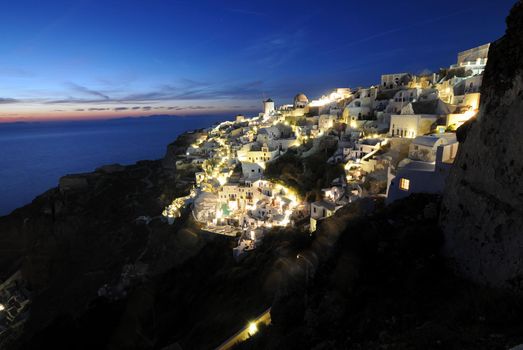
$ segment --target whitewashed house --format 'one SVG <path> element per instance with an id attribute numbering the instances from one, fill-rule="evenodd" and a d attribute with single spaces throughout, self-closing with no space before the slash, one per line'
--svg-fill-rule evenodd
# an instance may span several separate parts
<path id="1" fill-rule="evenodd" d="M 445 182 L 455 158 L 459 144 L 454 142 L 438 146 L 436 154 L 435 162 L 429 162 L 407 159 L 402 161 L 395 172 L 389 167 L 388 177 L 387 196 L 386 203 L 391 203 L 396 200 L 406 197 L 413 193 L 442 193 L 444 188 Z"/>
<path id="2" fill-rule="evenodd" d="M 408 73 L 397 73 L 393 74 L 385 74 L 381 76 L 381 83 L 380 87 L 382 90 L 393 89 L 407 85 L 408 83 L 412 78 L 410 74 Z"/>
<path id="3" fill-rule="evenodd" d="M 338 206 L 334 203 L 326 200 L 322 200 L 311 203 L 310 214 L 310 232 L 316 231 L 318 226 L 318 222 L 333 215 L 337 210 L 343 206 Z"/>
<path id="4" fill-rule="evenodd" d="M 389 133 L 392 137 L 410 138 L 414 138 L 420 135 L 428 134 L 432 129 L 433 124 L 440 118 L 444 118 L 452 112 L 450 106 L 439 99 L 435 100 L 412 102 L 403 107 L 400 115 L 392 115 Z"/>
<path id="5" fill-rule="evenodd" d="M 351 121 L 364 120 L 370 118 L 373 114 L 373 108 L 374 102 L 377 96 L 378 88 L 373 87 L 366 89 L 361 89 L 356 92 L 353 99 L 345 108 L 346 112 L 344 114 L 348 113 Z"/>
<path id="6" fill-rule="evenodd" d="M 457 149 L 456 136 L 454 133 L 446 133 L 444 134 L 434 134 L 423 136 L 419 136 L 415 138 L 412 142 L 409 147 L 409 159 L 413 160 L 417 160 L 427 162 L 436 162 L 437 148 L 442 145 L 453 144 Z"/>

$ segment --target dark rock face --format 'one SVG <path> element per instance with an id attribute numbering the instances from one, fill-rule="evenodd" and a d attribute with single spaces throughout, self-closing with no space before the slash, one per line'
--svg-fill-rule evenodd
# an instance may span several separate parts
<path id="1" fill-rule="evenodd" d="M 62 312 L 74 313 L 84 307 L 88 300 L 97 294 L 97 290 L 104 284 L 118 277 L 124 264 L 134 263 L 143 252 L 147 250 L 151 228 L 136 221 L 139 216 L 154 216 L 160 213 L 165 203 L 161 200 L 162 190 L 159 183 L 166 181 L 159 161 L 153 162 L 142 162 L 132 166 L 103 168 L 93 173 L 67 176 L 62 178 L 58 188 L 53 189 L 38 197 L 29 205 L 14 211 L 11 215 L 0 218 L 1 245 L 10 252 L 2 257 L 0 268 L 4 278 L 19 268 L 33 293 L 30 318 L 27 329 L 38 329 Z M 149 181 L 156 184 L 149 187 Z"/>
<path id="2" fill-rule="evenodd" d="M 167 159 L 153 161 L 141 161 L 128 167 L 116 164 L 103 166 L 91 173 L 68 175 L 61 178 L 58 186 L 37 197 L 32 203 L 16 210 L 11 214 L 0 218 L 0 242 L 2 246 L 0 257 L 0 280 L 4 281 L 17 271 L 21 271 L 23 280 L 31 292 L 30 316 L 24 327 L 21 339 L 25 341 L 60 318 L 75 318 L 83 314 L 90 303 L 97 298 L 100 288 L 106 284 L 120 287 L 124 271 L 137 269 L 148 278 L 161 274 L 196 254 L 207 244 L 207 240 L 197 236 L 187 228 L 180 229 L 179 225 L 168 226 L 160 215 L 165 207 L 176 197 L 186 194 L 191 185 L 188 174 L 181 175 L 163 165 Z M 175 142 L 177 150 L 185 148 L 194 135 L 184 134 Z M 0 337 L 0 347 L 5 347 L 6 337 Z M 168 152 L 166 158 L 175 157 Z"/>
<path id="3" fill-rule="evenodd" d="M 427 195 L 414 195 L 369 213 L 354 207 L 358 202 L 341 209 L 323 222 L 310 250 L 299 252 L 308 259 L 296 259 L 300 264 L 302 275 L 297 273 L 285 289 L 279 289 L 271 308 L 272 325 L 238 347 L 238 349 L 421 349 L 468 349 L 472 350 L 508 349 L 523 342 L 523 300 L 509 293 L 479 286 L 453 274 L 440 253 L 443 236 L 438 227 L 439 197 Z M 326 242 L 320 250 L 315 250 L 313 246 Z M 313 268 L 307 260 L 321 262 Z M 324 252 L 324 256 L 314 259 L 318 251 Z"/>
<path id="4" fill-rule="evenodd" d="M 0 219 L 0 277 L 2 281 L 19 270 L 30 293 L 29 316 L 23 327 L 0 335 L 0 349 L 161 349 L 169 345 L 174 348 L 195 349 L 214 348 L 245 325 L 251 318 L 266 310 L 271 302 L 275 289 L 293 273 L 292 264 L 298 251 L 309 242 L 309 234 L 290 231 L 273 232 L 265 238 L 263 246 L 238 264 L 230 252 L 237 242 L 232 238 L 203 232 L 187 212 L 172 225 L 168 225 L 159 214 L 174 198 L 187 194 L 194 180 L 194 169 L 175 170 L 169 167 L 195 138 L 198 133 L 186 133 L 171 145 L 164 160 L 142 161 L 130 166 L 110 165 L 101 167 L 92 173 L 69 175 L 62 178 L 59 185 L 38 197 L 30 204 Z"/>
<path id="5" fill-rule="evenodd" d="M 507 28 L 505 36 L 491 45 L 488 62 L 483 81 L 481 110 L 477 121 L 467 126 L 465 142 L 461 146 L 454 166 L 449 177 L 444 196 L 441 223 L 445 237 L 444 249 L 447 256 L 453 260 L 458 271 L 473 280 L 496 287 L 509 288 L 523 293 L 523 98 L 523 1 L 518 1 L 507 19 Z"/>
<path id="6" fill-rule="evenodd" d="M 196 132 L 191 132 L 185 133 L 179 136 L 177 140 L 167 146 L 167 150 L 162 162 L 163 167 L 167 169 L 175 169 L 177 156 L 184 154 L 188 146 L 196 141 L 198 137 L 203 133 L 195 131 Z"/>

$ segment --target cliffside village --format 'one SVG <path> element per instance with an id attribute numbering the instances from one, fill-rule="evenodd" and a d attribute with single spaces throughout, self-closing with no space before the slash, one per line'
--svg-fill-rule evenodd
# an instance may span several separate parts
<path id="1" fill-rule="evenodd" d="M 364 88 L 339 88 L 316 100 L 310 100 L 302 93 L 296 95 L 292 104 L 277 106 L 272 99 L 263 100 L 263 112 L 251 119 L 240 115 L 233 121 L 227 121 L 201 132 L 195 132 L 197 139 L 176 162 L 177 169 L 198 169 L 194 173 L 194 186 L 187 196 L 177 198 L 164 210 L 163 215 L 171 224 L 186 211 L 207 231 L 240 238 L 232 253 L 238 259 L 262 243 L 264 233 L 271 228 L 293 225 L 305 227 L 313 234 L 325 219 L 347 204 L 366 196 L 383 196 L 388 204 L 413 193 L 441 193 L 447 176 L 459 146 L 455 132 L 457 128 L 478 113 L 483 72 L 487 62 L 489 44 L 458 53 L 457 63 L 436 73 L 423 75 L 404 73 L 382 75 L 380 85 Z M 305 158 L 319 151 L 321 142 L 335 145 L 335 150 L 326 163 L 343 167 L 344 175 L 333 180 L 329 187 L 322 189 L 321 199 L 309 203 L 287 184 L 266 177 L 265 171 L 269 165 L 290 150 L 301 148 L 300 157 Z M 0 340 L 19 328 L 27 318 L 30 296 L 18 271 L 0 286 Z M 103 286 L 98 294 L 116 297 L 124 289 Z M 126 269 L 122 275 L 125 281 L 141 271 Z"/>
<path id="2" fill-rule="evenodd" d="M 385 196 L 387 204 L 414 193 L 440 193 L 459 146 L 455 132 L 457 128 L 478 113 L 482 77 L 487 61 L 489 44 L 458 53 L 457 63 L 436 73 L 420 75 L 401 73 L 382 75 L 380 85 L 363 88 L 338 88 L 317 100 L 310 100 L 302 93 L 296 95 L 292 104 L 277 106 L 272 99 L 263 100 L 263 112 L 251 119 L 238 115 L 235 121 L 227 121 L 199 133 L 197 140 L 176 163 L 176 167 L 196 166 L 194 187 L 188 196 L 176 199 L 162 214 L 172 223 L 185 210 L 191 210 L 194 218 L 206 231 L 239 237 L 238 246 L 233 250 L 236 257 L 256 248 L 262 241 L 264 232 L 270 228 L 291 225 L 305 225 L 313 233 L 324 219 L 334 214 L 339 208 L 364 196 Z M 302 157 L 312 154 L 323 139 L 337 144 L 337 149 L 328 160 L 328 164 L 341 164 L 345 170 L 345 176 L 335 179 L 330 187 L 322 189 L 322 200 L 309 203 L 285 184 L 268 180 L 264 174 L 266 167 L 291 149 L 307 144 L 311 147 Z"/>

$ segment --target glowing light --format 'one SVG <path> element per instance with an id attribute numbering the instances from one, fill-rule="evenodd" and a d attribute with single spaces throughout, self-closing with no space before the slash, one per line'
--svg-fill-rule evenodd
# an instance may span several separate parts
<path id="1" fill-rule="evenodd" d="M 342 98 L 341 94 L 340 94 L 336 92 L 332 92 L 330 95 L 330 99 L 334 101 L 334 100 L 338 100 Z"/>
<path id="2" fill-rule="evenodd" d="M 405 178 L 401 178 L 400 181 L 400 189 L 406 191 L 408 191 L 410 186 L 410 180 Z"/>
<path id="3" fill-rule="evenodd" d="M 2 304 L 0 304 L 0 311 L 1 311 L 5 310 L 5 306 Z"/>
<path id="4" fill-rule="evenodd" d="M 310 102 L 310 106 L 313 107 L 320 107 L 324 106 L 333 102 L 328 98 L 323 98 L 319 100 L 314 100 Z"/>
<path id="5" fill-rule="evenodd" d="M 258 329 L 257 324 L 255 322 L 251 322 L 250 324 L 249 322 L 248 329 L 249 336 L 250 334 L 251 336 L 255 334 L 256 332 L 257 334 Z"/>
<path id="6" fill-rule="evenodd" d="M 465 116 L 467 120 L 474 116 L 475 114 L 476 116 L 476 111 L 472 110 L 469 110 L 465 112 L 464 115 Z"/>

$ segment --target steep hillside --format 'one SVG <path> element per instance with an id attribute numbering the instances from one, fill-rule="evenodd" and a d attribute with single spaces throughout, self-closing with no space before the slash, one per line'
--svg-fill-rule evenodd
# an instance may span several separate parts
<path id="1" fill-rule="evenodd" d="M 508 288 L 523 293 L 523 102 L 523 1 L 518 1 L 507 19 L 507 28 L 505 36 L 491 45 L 488 62 L 483 80 L 481 110 L 476 122 L 466 126 L 459 136 L 465 140 L 461 145 L 456 161 L 450 175 L 444 195 L 441 222 L 445 238 L 445 253 L 453 262 L 453 266 L 463 275 L 481 283 L 497 287 Z"/>
<path id="2" fill-rule="evenodd" d="M 331 242 L 327 256 L 319 257 L 314 249 L 307 249 L 300 253 L 302 275 L 279 291 L 272 305 L 272 324 L 235 349 L 413 349 L 466 349 L 475 350 L 508 349 L 523 342 L 523 300 L 508 293 L 478 286 L 453 274 L 440 252 L 444 237 L 437 226 L 439 197 L 417 195 L 397 202 L 370 215 L 353 215 L 350 208 L 345 208 L 326 220 L 314 242 Z"/>

